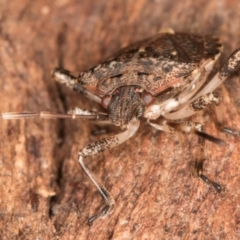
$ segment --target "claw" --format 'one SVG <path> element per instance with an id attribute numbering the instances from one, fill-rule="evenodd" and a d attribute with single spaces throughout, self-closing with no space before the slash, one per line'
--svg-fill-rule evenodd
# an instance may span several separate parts
<path id="1" fill-rule="evenodd" d="M 110 211 L 114 205 L 109 205 L 105 206 L 102 210 L 100 214 L 96 214 L 89 218 L 88 221 L 88 225 L 91 226 L 95 220 L 99 217 L 107 215 Z"/>
<path id="2" fill-rule="evenodd" d="M 95 221 L 98 217 L 98 215 L 96 214 L 94 215 L 88 219 L 88 225 L 91 226 L 94 220 Z"/>
<path id="3" fill-rule="evenodd" d="M 206 183 L 213 186 L 218 193 L 220 193 L 222 189 L 221 185 L 220 185 L 217 183 L 212 181 L 204 175 L 202 174 L 200 174 L 199 177 Z"/>

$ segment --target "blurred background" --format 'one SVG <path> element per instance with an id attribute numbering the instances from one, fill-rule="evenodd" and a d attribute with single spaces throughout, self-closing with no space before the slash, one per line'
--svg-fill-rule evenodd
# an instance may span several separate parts
<path id="1" fill-rule="evenodd" d="M 209 143 L 206 148 L 206 175 L 222 184 L 224 191 L 218 195 L 211 187 L 207 186 L 192 174 L 191 168 L 197 143 L 195 137 L 160 133 L 144 123 L 134 138 L 119 147 L 90 158 L 85 161 L 95 174 L 104 182 L 116 201 L 114 212 L 103 220 L 99 219 L 89 228 L 86 223 L 87 219 L 102 207 L 102 200 L 90 182 L 77 165 L 77 151 L 87 144 L 114 133 L 110 133 L 96 137 L 92 132 L 100 129 L 87 121 L 39 120 L 1 121 L 0 130 L 0 219 L 1 239 L 240 239 L 240 213 L 238 205 L 240 203 L 238 158 L 239 150 L 238 138 L 218 132 L 214 125 L 211 111 L 200 117 L 200 121 L 206 122 L 206 131 L 225 140 L 227 144 L 224 148 Z M 85 1 L 69 0 L 52 1 L 48 0 L 33 1 L 29 0 L 8 1 L 0 0 L 0 112 L 11 111 L 38 111 L 42 110 L 64 112 L 76 106 L 87 109 L 100 109 L 98 105 L 54 82 L 51 78 L 51 70 L 58 65 L 77 73 L 92 67 L 129 44 L 155 35 L 159 30 L 166 28 L 203 35 L 210 34 L 218 36 L 223 43 L 224 51 L 220 59 L 220 65 L 240 44 L 240 17 L 239 12 L 240 4 L 239 0 L 199 0 L 195 1 L 149 0 L 89 0 Z M 227 81 L 221 89 L 223 100 L 223 109 L 227 127 L 239 129 L 240 84 L 238 72 Z"/>

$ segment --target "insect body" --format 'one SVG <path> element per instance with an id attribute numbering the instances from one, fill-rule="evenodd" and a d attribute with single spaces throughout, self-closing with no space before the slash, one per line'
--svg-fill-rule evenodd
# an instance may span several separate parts
<path id="1" fill-rule="evenodd" d="M 219 104 L 219 98 L 213 92 L 231 73 L 238 69 L 240 62 L 240 49 L 234 51 L 217 74 L 210 81 L 208 77 L 222 50 L 222 46 L 217 38 L 210 36 L 200 36 L 182 33 L 169 32 L 161 32 L 153 38 L 138 42 L 120 51 L 116 56 L 89 70 L 81 73 L 78 77 L 73 76 L 68 71 L 57 68 L 52 71 L 52 75 L 55 80 L 99 103 L 106 109 L 106 113 L 87 111 L 77 108 L 66 114 L 61 114 L 44 112 L 36 113 L 2 113 L 1 118 L 6 119 L 13 119 L 37 117 L 46 118 L 80 118 L 117 125 L 124 131 L 114 136 L 90 144 L 79 151 L 78 160 L 80 165 L 96 187 L 106 203 L 106 207 L 100 213 L 104 215 L 113 207 L 114 201 L 110 194 L 94 177 L 84 163 L 84 158 L 119 145 L 134 135 L 139 127 L 141 119 L 146 119 L 149 124 L 157 129 L 167 132 L 193 133 L 199 136 L 200 152 L 196 157 L 195 165 L 198 176 L 207 183 L 215 187 L 216 191 L 221 191 L 221 186 L 203 175 L 203 151 L 205 139 L 223 145 L 223 141 L 204 132 L 204 128 L 202 124 L 184 120 L 211 104 Z M 96 214 L 88 220 L 90 224 L 100 214 Z M 232 132 L 227 128 L 226 132 Z"/>

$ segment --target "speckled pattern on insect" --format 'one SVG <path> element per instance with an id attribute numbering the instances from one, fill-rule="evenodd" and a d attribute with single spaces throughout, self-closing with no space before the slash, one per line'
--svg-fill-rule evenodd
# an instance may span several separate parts
<path id="1" fill-rule="evenodd" d="M 93 175 L 84 163 L 84 158 L 90 156 L 119 145 L 134 135 L 138 129 L 141 121 L 145 121 L 156 129 L 167 132 L 173 132 L 192 133 L 198 135 L 199 151 L 195 160 L 195 167 L 197 175 L 205 182 L 211 185 L 220 193 L 221 186 L 203 175 L 204 149 L 205 139 L 223 145 L 223 141 L 204 132 L 204 126 L 199 123 L 192 122 L 186 119 L 212 104 L 218 105 L 220 101 L 219 97 L 213 92 L 224 80 L 237 70 L 240 64 L 240 49 L 235 50 L 230 56 L 219 71 L 210 80 L 208 77 L 222 51 L 222 45 L 216 37 L 210 36 L 201 36 L 184 33 L 176 33 L 171 30 L 160 32 L 154 37 L 141 41 L 121 50 L 118 54 L 95 67 L 81 73 L 76 77 L 66 70 L 56 68 L 52 71 L 52 75 L 55 80 L 99 103 L 106 109 L 106 113 L 83 110 L 79 108 L 73 109 L 67 114 L 62 114 L 45 112 L 35 113 L 1 113 L 1 119 L 13 119 L 37 117 L 46 118 L 79 118 L 119 126 L 123 132 L 88 145 L 79 151 L 78 162 L 98 190 L 105 201 L 106 205 L 100 213 L 95 215 L 88 220 L 90 224 L 99 216 L 106 215 L 114 205 L 114 199 L 101 183 L 97 182 Z M 225 133 L 236 133 L 225 127 Z"/>

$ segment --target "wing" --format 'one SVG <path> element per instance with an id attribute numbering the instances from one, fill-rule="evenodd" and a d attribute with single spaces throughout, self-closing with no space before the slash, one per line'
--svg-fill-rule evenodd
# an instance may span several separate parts
<path id="1" fill-rule="evenodd" d="M 190 75 L 192 71 L 200 66 L 205 60 L 210 58 L 215 59 L 221 49 L 221 45 L 217 39 L 211 36 L 200 36 L 183 33 L 160 33 L 154 37 L 141 41 L 140 41 L 125 48 L 118 52 L 114 57 L 109 59 L 96 67 L 80 74 L 79 79 L 79 84 L 84 84 L 87 89 L 97 94 L 101 97 L 107 94 L 111 94 L 114 90 L 120 86 L 129 85 L 136 85 L 141 87 L 155 95 L 160 93 L 170 87 L 178 86 L 185 83 L 185 79 Z"/>

